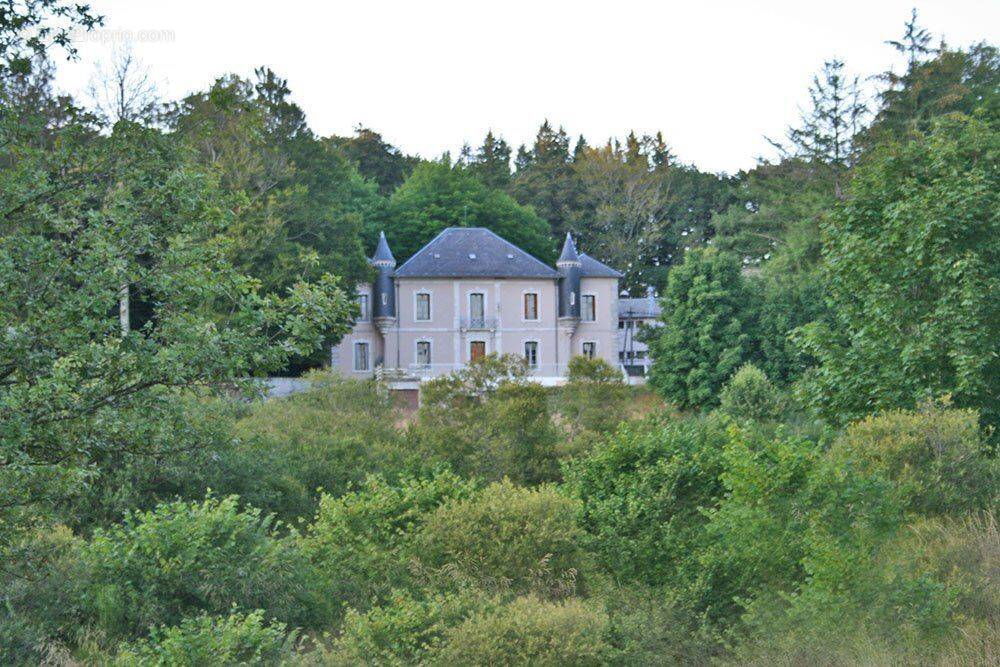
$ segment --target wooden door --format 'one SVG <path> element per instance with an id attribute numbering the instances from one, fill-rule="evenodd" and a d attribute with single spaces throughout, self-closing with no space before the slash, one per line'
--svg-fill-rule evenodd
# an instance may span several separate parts
<path id="1" fill-rule="evenodd" d="M 486 343 L 483 341 L 470 341 L 470 360 L 474 361 L 485 356 L 486 352 Z"/>

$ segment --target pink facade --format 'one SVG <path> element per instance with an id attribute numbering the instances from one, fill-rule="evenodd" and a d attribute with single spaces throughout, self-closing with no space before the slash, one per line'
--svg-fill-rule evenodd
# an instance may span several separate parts
<path id="1" fill-rule="evenodd" d="M 330 354 L 333 368 L 351 377 L 371 377 L 379 366 L 407 377 L 423 379 L 459 370 L 478 353 L 514 354 L 526 358 L 534 376 L 555 382 L 565 375 L 570 356 L 588 354 L 605 359 L 609 364 L 618 367 L 618 277 L 584 277 L 579 280 L 579 298 L 585 307 L 579 318 L 559 317 L 560 279 L 553 269 L 554 277 L 530 278 L 508 277 L 395 277 L 391 283 L 394 293 L 382 303 L 395 303 L 394 317 L 378 317 L 372 306 L 380 297 L 376 284 L 358 285 L 358 294 L 368 310 Z"/>

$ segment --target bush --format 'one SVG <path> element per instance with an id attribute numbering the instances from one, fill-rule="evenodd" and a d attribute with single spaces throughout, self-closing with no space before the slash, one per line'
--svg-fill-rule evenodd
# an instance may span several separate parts
<path id="1" fill-rule="evenodd" d="M 341 633 L 328 653 L 326 663 L 349 665 L 371 664 L 386 665 L 403 665 L 424 664 L 429 653 L 438 646 L 445 632 L 451 627 L 460 623 L 475 611 L 481 612 L 494 608 L 497 604 L 488 597 L 466 590 L 456 593 L 433 594 L 425 597 L 416 597 L 406 592 L 397 592 L 382 605 L 362 614 L 354 610 L 348 612 Z"/>
<path id="2" fill-rule="evenodd" d="M 707 520 L 704 544 L 697 557 L 699 565 L 695 586 L 697 597 L 693 602 L 714 621 L 723 622 L 736 619 L 742 610 L 740 601 L 750 599 L 762 590 L 792 592 L 805 577 L 802 561 L 808 549 L 807 540 L 808 514 L 801 501 L 803 490 L 809 482 L 822 455 L 822 444 L 787 434 L 780 428 L 774 433 L 751 424 L 741 428 L 731 428 L 722 456 L 723 470 L 719 476 L 725 490 L 717 506 L 704 509 Z"/>
<path id="3" fill-rule="evenodd" d="M 582 555 L 579 546 L 582 535 L 575 523 L 577 503 L 559 493 L 555 487 L 545 486 L 531 489 L 519 488 L 506 480 L 486 487 L 470 498 L 456 500 L 443 505 L 428 516 L 414 542 L 413 555 L 433 574 L 443 575 L 443 579 L 471 583 L 490 591 L 536 592 L 541 595 L 558 597 L 573 592 L 582 563 Z"/>
<path id="4" fill-rule="evenodd" d="M 629 388 L 624 382 L 620 371 L 600 358 L 591 359 L 579 355 L 571 358 L 568 368 L 567 382 L 558 391 L 558 407 L 573 436 L 581 430 L 599 433 L 609 433 L 626 417 Z"/>
<path id="5" fill-rule="evenodd" d="M 909 509 L 924 514 L 941 514 L 981 508 L 995 496 L 1000 485 L 1000 469 L 996 459 L 985 455 L 976 412 L 969 410 L 950 409 L 944 404 L 927 403 L 918 411 L 890 411 L 852 423 L 834 446 L 834 455 L 845 460 L 855 461 L 867 471 L 893 480 L 902 494 Z"/>
<path id="6" fill-rule="evenodd" d="M 322 581 L 297 547 L 294 537 L 279 537 L 273 519 L 252 508 L 240 511 L 235 496 L 222 499 L 209 498 L 200 503 L 177 502 L 161 505 L 154 510 L 129 514 L 122 525 L 96 532 L 92 540 L 82 547 L 81 557 L 88 573 L 80 598 L 87 617 L 110 638 L 134 639 L 155 625 L 177 625 L 184 617 L 202 613 L 221 616 L 233 610 L 264 610 L 267 616 L 297 626 L 317 627 L 329 620 L 328 602 L 319 585 Z"/>
<path id="7" fill-rule="evenodd" d="M 308 391 L 255 405 L 248 415 L 235 424 L 237 446 L 230 456 L 232 473 L 239 475 L 242 470 L 254 471 L 254 477 L 227 481 L 250 503 L 275 513 L 282 519 L 310 518 L 315 514 L 320 490 L 335 496 L 372 474 L 394 475 L 415 467 L 414 454 L 405 447 L 395 426 L 397 416 L 390 399 L 380 396 L 372 383 L 315 374 L 309 378 L 314 383 Z"/>
<path id="8" fill-rule="evenodd" d="M 621 581 L 636 581 L 657 585 L 670 581 L 687 568 L 698 568 L 693 559 L 706 522 L 701 508 L 711 507 L 722 492 L 722 451 L 728 440 L 725 422 L 712 417 L 670 422 L 657 417 L 624 426 L 611 438 L 598 446 L 586 457 L 569 463 L 565 468 L 566 487 L 570 494 L 581 501 L 579 521 L 586 534 L 585 543 L 603 569 Z"/>
<path id="9" fill-rule="evenodd" d="M 406 556 L 401 550 L 437 507 L 450 500 L 468 498 L 474 490 L 474 485 L 448 472 L 439 472 L 433 476 L 419 479 L 405 478 L 393 484 L 382 478 L 372 477 L 359 489 L 337 498 L 327 495 L 322 497 L 316 518 L 301 541 L 302 548 L 327 581 L 326 588 L 340 607 L 350 606 L 363 610 L 389 594 L 393 588 L 406 586 L 410 579 Z"/>
<path id="10" fill-rule="evenodd" d="M 447 464 L 459 474 L 494 481 L 507 477 L 519 483 L 532 484 L 553 480 L 558 476 L 557 446 L 558 435 L 550 415 L 546 390 L 539 385 L 524 381 L 525 368 L 523 359 L 510 355 L 490 356 L 474 362 L 464 369 L 426 383 L 422 388 L 421 405 L 417 421 L 409 433 L 420 451 L 429 459 Z"/>
<path id="11" fill-rule="evenodd" d="M 760 421 L 779 420 L 784 407 L 784 401 L 780 391 L 774 386 L 763 372 L 751 364 L 744 364 L 729 380 L 723 387 L 719 396 L 720 401 L 719 412 L 740 420 L 750 419 Z"/>
<path id="12" fill-rule="evenodd" d="M 182 667 L 196 667 L 215 664 L 274 665 L 291 658 L 294 654 L 298 637 L 296 632 L 288 632 L 282 623 L 265 624 L 261 610 L 244 615 L 236 613 L 226 617 L 200 616 L 184 619 L 179 626 L 153 628 L 149 638 L 124 647 L 116 658 L 115 664 L 124 666 L 163 665 Z"/>
<path id="13" fill-rule="evenodd" d="M 518 599 L 500 609 L 480 611 L 461 624 L 447 631 L 441 648 L 434 652 L 429 662 L 440 665 L 515 665 L 570 666 L 606 664 L 613 652 L 604 637 L 608 624 L 607 615 L 576 598 L 558 602 L 549 602 L 530 597 Z"/>

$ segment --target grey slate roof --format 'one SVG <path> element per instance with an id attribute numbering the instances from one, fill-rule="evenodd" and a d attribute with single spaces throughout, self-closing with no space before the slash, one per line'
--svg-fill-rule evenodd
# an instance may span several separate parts
<path id="1" fill-rule="evenodd" d="M 581 265 L 581 273 L 583 277 L 597 277 L 622 278 L 623 274 L 584 253 L 580 253 L 579 258 Z"/>
<path id="2" fill-rule="evenodd" d="M 378 261 L 389 262 L 395 264 L 395 260 L 389 248 L 384 232 L 381 232 L 376 250 L 372 258 L 372 262 L 380 262 Z"/>
<path id="3" fill-rule="evenodd" d="M 628 318 L 650 319 L 659 317 L 661 313 L 661 308 L 656 298 L 646 297 L 640 298 L 620 298 L 618 302 L 619 317 Z"/>
<path id="4" fill-rule="evenodd" d="M 400 266 L 395 272 L 395 277 L 452 278 L 479 277 L 484 278 L 542 278 L 555 279 L 560 277 L 559 273 L 539 260 L 485 228 L 452 228 L 446 229 Z"/>
<path id="5" fill-rule="evenodd" d="M 557 261 L 557 265 L 566 262 L 575 262 L 579 260 L 575 244 L 570 233 L 567 232 L 561 254 Z"/>

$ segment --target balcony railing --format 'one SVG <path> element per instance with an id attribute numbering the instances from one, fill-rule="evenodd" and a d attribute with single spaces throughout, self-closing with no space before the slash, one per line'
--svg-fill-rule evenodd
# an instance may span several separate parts
<path id="1" fill-rule="evenodd" d="M 462 317 L 460 321 L 460 326 L 462 330 L 495 330 L 497 327 L 497 318 L 485 317 Z"/>
<path id="2" fill-rule="evenodd" d="M 468 364 L 462 363 L 443 363 L 441 364 L 410 364 L 402 371 L 410 377 L 424 379 L 448 374 L 466 368 Z M 565 375 L 567 368 L 565 364 L 540 364 L 534 367 L 528 367 L 527 372 L 528 376 L 549 377 L 556 377 Z"/>

